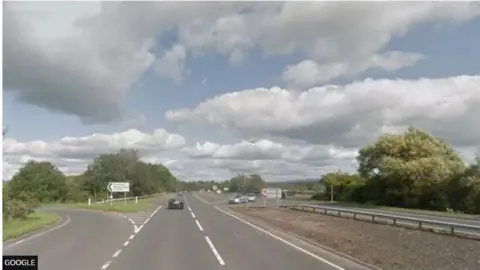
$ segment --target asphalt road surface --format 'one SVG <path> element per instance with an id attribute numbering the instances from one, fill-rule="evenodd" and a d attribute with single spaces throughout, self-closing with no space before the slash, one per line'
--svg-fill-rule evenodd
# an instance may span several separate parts
<path id="1" fill-rule="evenodd" d="M 153 269 L 172 270 L 190 270 L 205 269 L 214 270 L 221 269 L 242 270 L 247 269 L 288 270 L 297 269 L 301 270 L 322 269 L 328 270 L 333 269 L 366 269 L 333 254 L 326 258 L 321 258 L 312 254 L 307 254 L 298 248 L 277 239 L 217 209 L 212 205 L 191 195 L 185 194 L 186 208 L 183 210 L 168 210 L 164 208 L 156 214 L 126 246 L 121 247 L 118 256 L 112 259 L 108 266 L 109 270 Z"/>
<path id="2" fill-rule="evenodd" d="M 323 251 L 308 250 L 297 242 L 282 239 L 216 208 L 212 204 L 187 193 L 184 197 L 186 204 L 185 210 L 167 210 L 165 200 L 162 207 L 159 207 L 142 226 L 135 228 L 127 218 L 117 214 L 70 210 L 56 210 L 62 217 L 63 225 L 53 230 L 19 243 L 4 247 L 4 255 L 39 255 L 39 270 L 83 270 L 87 269 L 130 270 L 134 269 L 151 270 L 195 270 L 202 269 L 215 270 L 219 269 L 242 270 L 246 269 L 289 270 L 295 269 L 304 270 L 316 269 L 321 270 L 358 270 L 366 268 L 336 255 Z"/>
<path id="3" fill-rule="evenodd" d="M 132 234 L 133 228 L 132 224 L 126 219 L 116 214 L 94 212 L 92 211 L 70 210 L 55 210 L 62 218 L 59 225 L 55 226 L 51 231 L 46 230 L 34 235 L 31 237 L 9 245 L 4 245 L 3 250 L 4 255 L 39 255 L 39 270 L 75 270 L 98 269 L 118 246 L 123 244 L 125 238 Z"/>

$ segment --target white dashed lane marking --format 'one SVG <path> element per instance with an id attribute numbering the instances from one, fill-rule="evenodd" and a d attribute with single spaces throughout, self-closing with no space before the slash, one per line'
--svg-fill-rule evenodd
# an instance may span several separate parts
<path id="1" fill-rule="evenodd" d="M 116 257 L 120 254 L 122 250 L 120 249 L 116 251 L 112 256 L 112 257 Z"/>
<path id="2" fill-rule="evenodd" d="M 205 235 L 205 239 L 207 243 L 212 251 L 214 255 L 218 261 L 221 266 L 225 265 L 225 263 L 224 261 L 213 244 L 207 235 L 206 237 Z"/>
<path id="3" fill-rule="evenodd" d="M 111 262 L 112 261 L 109 261 L 105 263 L 101 268 L 103 270 L 103 269 L 107 269 Z"/>
<path id="4" fill-rule="evenodd" d="M 195 214 L 192 212 L 190 212 L 193 218 L 196 218 Z"/>
<path id="5" fill-rule="evenodd" d="M 134 234 L 133 234 L 129 236 L 127 241 L 125 242 L 124 242 L 123 246 L 126 247 L 135 236 L 154 215 L 162 208 L 162 205 L 159 205 L 155 210 L 151 211 L 134 213 L 129 214 L 125 214 L 117 213 L 121 216 L 129 220 L 132 224 L 134 228 Z M 115 258 L 119 256 L 119 255 L 122 251 L 122 249 L 118 249 L 112 256 L 112 258 Z M 111 261 L 107 261 L 101 268 L 103 270 L 107 269 L 111 263 Z"/>
<path id="6" fill-rule="evenodd" d="M 200 224 L 198 220 L 195 220 L 196 223 L 200 231 L 203 231 L 203 228 Z"/>

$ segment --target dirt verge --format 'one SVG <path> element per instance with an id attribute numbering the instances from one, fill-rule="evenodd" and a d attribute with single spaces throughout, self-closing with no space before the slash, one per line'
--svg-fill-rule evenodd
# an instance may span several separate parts
<path id="1" fill-rule="evenodd" d="M 274 227 L 309 239 L 370 264 L 375 265 L 383 269 L 422 269 L 469 270 L 480 269 L 480 241 L 471 240 L 408 229 L 382 225 L 310 213 L 288 210 L 269 208 L 259 208 L 231 207 L 231 209 L 244 215 L 258 219 Z"/>

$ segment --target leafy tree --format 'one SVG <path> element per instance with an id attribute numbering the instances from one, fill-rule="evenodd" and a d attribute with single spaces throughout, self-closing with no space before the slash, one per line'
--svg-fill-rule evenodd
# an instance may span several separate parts
<path id="1" fill-rule="evenodd" d="M 449 206 L 447 197 L 441 190 L 444 184 L 454 176 L 464 171 L 465 167 L 461 158 L 442 140 L 427 133 L 414 128 L 410 128 L 402 135 L 386 134 L 380 137 L 378 141 L 361 149 L 357 158 L 359 165 L 359 174 L 367 180 L 366 185 L 370 185 L 369 192 L 369 197 L 380 204 L 386 205 L 408 207 L 417 207 L 431 209 L 445 209 Z"/>
<path id="2" fill-rule="evenodd" d="M 28 199 L 33 201 L 37 201 L 42 203 L 47 202 L 61 202 L 65 200 L 65 196 L 67 189 L 65 178 L 62 172 L 49 162 L 41 162 L 29 161 L 26 165 L 17 172 L 9 183 L 8 195 L 8 199 L 24 201 Z"/>

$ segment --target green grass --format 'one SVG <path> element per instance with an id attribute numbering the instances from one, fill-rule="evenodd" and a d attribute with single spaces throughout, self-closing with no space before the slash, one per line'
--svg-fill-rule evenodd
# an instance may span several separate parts
<path id="1" fill-rule="evenodd" d="M 459 218 L 468 219 L 478 219 L 478 216 L 474 215 L 467 214 L 455 212 L 447 212 L 427 210 L 415 209 L 403 208 L 395 207 L 379 206 L 364 204 L 353 203 L 341 202 L 327 202 L 333 206 L 343 206 L 360 208 L 369 209 L 373 209 L 389 211 L 403 213 L 409 213 L 427 215 L 431 215 L 445 217 Z M 321 203 L 328 203 L 325 201 Z M 322 201 L 317 201 L 320 202 Z"/>
<path id="2" fill-rule="evenodd" d="M 97 204 L 93 203 L 89 206 L 87 203 L 83 203 L 69 204 L 65 206 L 70 207 L 80 209 L 97 210 L 104 211 L 108 211 L 126 213 L 133 213 L 144 210 L 147 210 L 156 206 L 165 196 L 157 196 L 138 200 L 138 203 L 135 203 L 135 200 L 129 200 L 125 201 L 121 200 L 110 203 Z"/>
<path id="3" fill-rule="evenodd" d="M 40 211 L 36 211 L 36 212 L 30 215 L 25 219 L 12 220 L 7 222 L 3 222 L 3 241 L 14 239 L 19 237 L 27 233 L 29 233 L 56 223 L 60 219 L 57 215 L 50 213 Z"/>

